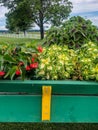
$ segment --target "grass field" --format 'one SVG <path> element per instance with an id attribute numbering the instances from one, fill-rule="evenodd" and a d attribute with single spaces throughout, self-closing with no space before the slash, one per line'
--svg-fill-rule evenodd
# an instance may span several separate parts
<path id="1" fill-rule="evenodd" d="M 24 38 L 14 38 L 10 37 L 12 38 L 8 37 L 0 37 L 0 44 L 3 43 L 13 44 L 17 44 L 18 42 L 18 44 L 25 43 L 23 44 L 27 43 L 31 43 L 35 45 L 43 43 L 42 42 L 42 40 L 38 39 Z"/>
<path id="2" fill-rule="evenodd" d="M 27 32 L 25 36 L 23 33 L 23 32 L 18 33 L 20 34 L 12 33 L 4 33 L 0 32 L 0 37 L 3 37 L 7 38 L 5 37 L 16 38 L 29 38 L 33 39 L 31 38 L 36 39 L 40 39 L 40 32 Z M 44 36 L 46 36 L 46 32 L 44 32 Z"/>
<path id="3" fill-rule="evenodd" d="M 25 36 L 22 32 L 18 34 L 14 33 L 0 33 L 0 37 L 7 37 L 20 38 L 27 38 L 40 39 L 40 33 L 38 32 L 27 32 Z"/>

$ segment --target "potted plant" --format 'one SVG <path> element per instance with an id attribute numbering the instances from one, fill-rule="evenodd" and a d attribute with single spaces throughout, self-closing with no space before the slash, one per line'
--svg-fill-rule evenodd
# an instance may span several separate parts
<path id="1" fill-rule="evenodd" d="M 98 107 L 97 103 L 98 99 L 98 84 L 96 81 L 98 80 L 97 63 L 98 46 L 94 43 L 90 42 L 85 44 L 79 50 L 68 49 L 68 46 L 60 46 L 54 45 L 47 48 L 43 48 L 40 46 L 34 48 L 29 45 L 24 45 L 20 47 L 9 45 L 0 45 L 2 49 L 0 51 L 1 56 L 0 68 L 1 66 L 0 75 L 0 92 L 4 95 L 0 95 L 0 101 L 1 105 L 0 110 L 0 122 L 40 122 L 43 120 L 49 120 L 49 122 L 98 122 Z"/>

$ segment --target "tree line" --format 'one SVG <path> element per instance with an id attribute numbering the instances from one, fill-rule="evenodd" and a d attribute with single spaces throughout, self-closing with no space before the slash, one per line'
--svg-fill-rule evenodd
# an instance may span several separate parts
<path id="1" fill-rule="evenodd" d="M 6 26 L 9 30 L 14 31 L 23 31 L 25 35 L 26 30 L 34 26 L 34 24 L 38 25 L 40 29 L 40 35 L 42 40 L 44 37 L 44 24 L 47 23 L 48 23 L 54 26 L 60 26 L 65 19 L 67 19 L 72 10 L 73 7 L 71 2 L 68 0 L 0 0 L 0 4 L 8 8 L 8 13 L 6 13 Z"/>

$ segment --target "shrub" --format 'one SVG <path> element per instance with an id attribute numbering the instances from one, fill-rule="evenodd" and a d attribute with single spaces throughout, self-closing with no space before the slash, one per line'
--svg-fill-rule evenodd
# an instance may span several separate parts
<path id="1" fill-rule="evenodd" d="M 72 17 L 67 21 L 60 27 L 59 28 L 53 27 L 47 32 L 47 34 L 44 44 L 49 45 L 55 44 L 60 45 L 68 45 L 70 49 L 71 48 L 75 49 L 81 47 L 81 45 L 87 43 L 88 41 L 92 41 L 93 42 L 98 43 L 98 28 L 95 26 L 91 24 L 93 23 L 89 20 L 86 20 L 83 18 L 79 16 L 75 17 L 76 16 Z"/>

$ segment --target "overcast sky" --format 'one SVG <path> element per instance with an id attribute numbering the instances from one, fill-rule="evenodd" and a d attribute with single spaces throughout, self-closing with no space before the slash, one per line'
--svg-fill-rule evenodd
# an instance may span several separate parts
<path id="1" fill-rule="evenodd" d="M 98 26 L 98 0 L 70 0 L 73 4 L 73 9 L 71 14 L 69 15 L 71 16 L 75 16 L 79 15 L 85 17 L 86 19 L 90 19 L 93 23 L 93 24 Z M 5 14 L 7 11 L 7 9 L 3 7 L 0 6 L 0 30 L 3 29 L 5 29 Z"/>

